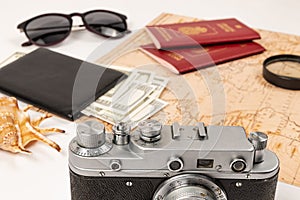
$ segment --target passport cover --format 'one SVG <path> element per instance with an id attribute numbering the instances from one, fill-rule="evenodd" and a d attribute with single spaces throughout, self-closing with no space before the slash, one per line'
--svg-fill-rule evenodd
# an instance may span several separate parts
<path id="1" fill-rule="evenodd" d="M 0 91 L 16 97 L 28 103 L 70 120 L 74 120 L 81 116 L 80 111 L 91 103 L 100 96 L 113 87 L 120 80 L 127 76 L 122 73 L 111 69 L 106 68 L 61 54 L 43 48 L 39 48 L 0 69 Z"/>
<path id="2" fill-rule="evenodd" d="M 244 41 L 250 41 L 256 39 L 260 39 L 260 35 L 255 31 L 247 26 L 236 19 L 232 18 L 228 19 L 215 20 L 192 22 L 171 24 L 148 26 L 146 27 L 146 31 L 147 31 L 157 49 L 166 49 L 180 47 L 185 47 L 201 45 L 210 45 L 220 43 L 240 42 Z"/>
<path id="3" fill-rule="evenodd" d="M 153 44 L 143 45 L 141 46 L 141 50 L 164 66 L 168 68 L 173 72 L 178 74 L 182 74 L 206 67 L 213 66 L 217 64 L 223 63 L 227 61 L 231 61 L 240 58 L 263 52 L 265 49 L 260 44 L 253 42 L 247 42 L 245 43 L 237 43 L 222 45 L 215 45 L 203 47 L 191 48 L 180 49 L 164 50 L 158 50 Z"/>

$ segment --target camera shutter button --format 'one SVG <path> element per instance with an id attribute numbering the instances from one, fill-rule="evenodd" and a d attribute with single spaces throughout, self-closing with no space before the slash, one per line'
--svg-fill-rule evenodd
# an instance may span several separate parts
<path id="1" fill-rule="evenodd" d="M 138 124 L 138 128 L 140 132 L 140 135 L 141 139 L 147 142 L 155 142 L 161 139 L 161 133 L 162 125 L 159 121 L 150 119 L 147 120 L 143 121 Z"/>

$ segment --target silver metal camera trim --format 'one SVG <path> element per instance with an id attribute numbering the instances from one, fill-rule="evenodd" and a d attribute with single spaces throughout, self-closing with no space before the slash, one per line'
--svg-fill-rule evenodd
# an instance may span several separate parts
<path id="1" fill-rule="evenodd" d="M 163 126 L 161 133 L 161 139 L 153 143 L 148 143 L 142 140 L 138 131 L 133 131 L 131 134 L 129 145 L 115 145 L 106 153 L 99 156 L 91 157 L 85 157 L 75 154 L 69 148 L 69 166 L 72 171 L 79 175 L 97 177 L 101 176 L 112 177 L 171 177 L 183 173 L 196 173 L 201 174 L 218 179 L 266 179 L 275 176 L 279 170 L 279 161 L 276 155 L 272 151 L 265 150 L 264 161 L 259 163 L 254 163 L 255 150 L 253 146 L 246 137 L 244 129 L 240 127 L 206 126 L 205 129 L 203 123 L 196 126 L 180 126 L 175 129 L 181 130 L 176 133 L 176 137 L 173 139 L 172 126 Z M 182 158 L 184 166 L 181 172 L 172 172 L 167 168 L 167 163 L 173 156 Z M 247 168 L 242 172 L 233 172 L 229 164 L 236 158 L 243 158 L 247 164 Z M 213 168 L 205 169 L 198 169 L 196 163 L 197 159 L 214 159 Z M 118 171 L 110 170 L 110 162 L 115 159 L 122 161 L 122 169 Z M 107 134 L 107 144 L 111 144 L 112 139 L 111 134 Z M 201 137 L 198 130 L 205 131 L 207 137 Z"/>
<path id="2" fill-rule="evenodd" d="M 69 166 L 72 171 L 78 175 L 96 177 L 132 177 L 149 177 L 153 178 L 166 177 L 171 177 L 182 173 L 184 172 L 171 172 L 167 169 L 151 169 L 147 170 L 131 169 L 124 169 L 124 167 L 119 171 L 114 171 L 109 168 L 109 164 L 107 167 L 103 166 L 103 168 L 99 167 L 101 160 L 97 159 L 97 156 L 89 160 L 92 161 L 96 161 L 89 168 L 85 168 L 79 167 L 83 161 L 84 157 L 79 156 L 75 155 L 69 157 Z M 276 175 L 279 171 L 279 161 L 277 157 L 272 151 L 266 150 L 265 155 L 268 162 L 256 164 L 250 172 L 246 172 L 238 173 L 236 172 L 226 173 L 221 170 L 208 171 L 200 170 L 187 170 L 183 173 L 197 173 L 205 175 L 212 178 L 221 179 L 267 179 L 272 177 Z M 73 154 L 69 151 L 69 155 Z"/>
<path id="3" fill-rule="evenodd" d="M 95 148 L 85 148 L 81 146 L 77 143 L 76 138 L 74 138 L 70 143 L 69 148 L 71 154 L 71 152 L 77 155 L 85 157 L 94 157 L 102 155 L 110 151 L 113 146 L 111 142 L 110 141 L 106 141 L 102 146 Z"/>

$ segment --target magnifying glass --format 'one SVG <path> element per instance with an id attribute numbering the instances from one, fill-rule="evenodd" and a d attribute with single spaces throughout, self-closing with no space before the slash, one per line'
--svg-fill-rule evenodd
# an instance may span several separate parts
<path id="1" fill-rule="evenodd" d="M 278 55 L 272 56 L 266 59 L 263 64 L 263 77 L 270 83 L 279 87 L 292 90 L 300 90 L 300 56 L 288 54 L 280 54 L 282 55 Z"/>

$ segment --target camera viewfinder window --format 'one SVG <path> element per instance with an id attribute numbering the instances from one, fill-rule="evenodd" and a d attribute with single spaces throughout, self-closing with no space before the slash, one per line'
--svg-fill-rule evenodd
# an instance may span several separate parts
<path id="1" fill-rule="evenodd" d="M 197 168 L 213 168 L 213 166 L 214 160 L 212 159 L 197 159 Z"/>

